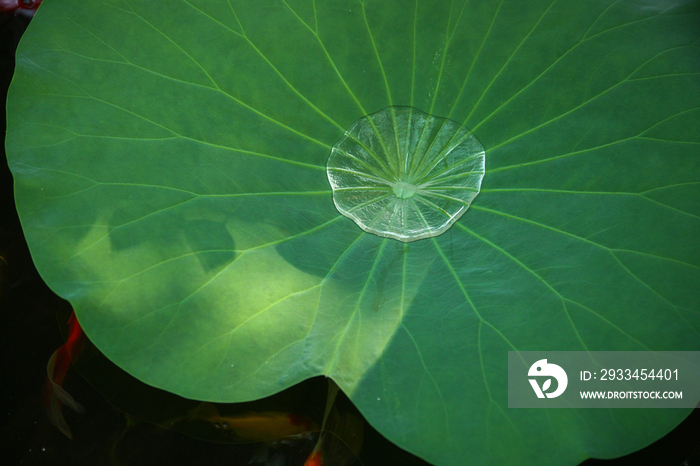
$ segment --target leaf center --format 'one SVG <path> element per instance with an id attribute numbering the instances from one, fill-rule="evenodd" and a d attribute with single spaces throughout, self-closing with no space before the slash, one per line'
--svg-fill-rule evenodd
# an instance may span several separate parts
<path id="1" fill-rule="evenodd" d="M 345 132 L 343 138 L 333 146 L 327 165 L 327 175 L 333 191 L 333 200 L 339 212 L 355 221 L 363 230 L 381 236 L 408 242 L 439 235 L 461 217 L 479 192 L 484 172 L 485 152 L 482 146 L 468 130 L 452 120 L 433 116 L 411 107 L 390 107 L 358 119 Z"/>
<path id="2" fill-rule="evenodd" d="M 418 188 L 412 184 L 400 181 L 395 184 L 393 188 L 393 191 L 396 196 L 402 199 L 407 199 L 412 197 L 416 192 Z"/>

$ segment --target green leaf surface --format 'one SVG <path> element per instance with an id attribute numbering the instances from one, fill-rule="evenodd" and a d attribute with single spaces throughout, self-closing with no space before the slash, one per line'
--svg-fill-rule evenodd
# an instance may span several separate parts
<path id="1" fill-rule="evenodd" d="M 515 350 L 700 350 L 700 29 L 698 1 L 560 1 L 238 0 L 101 1 L 45 0 L 20 45 L 8 103 L 7 153 L 15 178 L 18 209 L 37 268 L 54 291 L 71 302 L 87 335 L 111 360 L 142 381 L 189 398 L 229 403 L 264 397 L 318 374 L 331 376 L 378 430 L 402 447 L 438 465 L 487 464 L 575 464 L 588 457 L 615 457 L 638 449 L 668 432 L 688 414 L 688 410 L 531 410 L 507 408 L 507 352 Z M 442 235 L 407 243 L 367 233 L 336 210 L 325 168 L 331 149 L 355 120 L 390 106 L 408 106 L 466 127 L 486 149 L 482 189 L 465 214 Z"/>

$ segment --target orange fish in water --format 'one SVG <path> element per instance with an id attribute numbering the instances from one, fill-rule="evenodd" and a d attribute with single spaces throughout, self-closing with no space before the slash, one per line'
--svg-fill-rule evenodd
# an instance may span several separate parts
<path id="1" fill-rule="evenodd" d="M 336 431 L 325 430 L 321 432 L 314 448 L 307 458 L 303 466 L 340 466 L 363 465 L 357 456 L 361 446 L 361 440 L 362 430 L 361 419 L 345 414 L 342 415 L 336 414 L 336 421 L 334 426 L 325 425 Z M 335 434 L 342 434 L 349 444 Z"/>
<path id="2" fill-rule="evenodd" d="M 34 15 L 34 13 L 41 3 L 42 0 L 0 0 L 0 13 L 5 13 L 22 14 L 26 16 L 30 17 Z"/>
<path id="3" fill-rule="evenodd" d="M 324 465 L 322 452 L 314 450 L 309 456 L 303 466 L 322 466 Z"/>
<path id="4" fill-rule="evenodd" d="M 70 394 L 63 389 L 62 385 L 72 362 L 82 350 L 86 338 L 73 312 L 68 321 L 69 334 L 66 342 L 53 353 L 47 365 L 47 377 L 44 385 L 43 400 L 50 422 L 68 437 L 72 439 L 72 433 L 66 422 L 62 412 L 62 406 L 65 405 L 80 413 L 84 411 L 83 406 L 76 402 Z"/>
<path id="5" fill-rule="evenodd" d="M 329 385 L 326 403 L 326 409 L 320 435 L 312 451 L 307 458 L 303 466 L 322 466 L 326 465 L 339 466 L 362 465 L 355 452 L 359 452 L 362 445 L 363 423 L 359 415 L 345 409 L 340 410 L 336 404 L 336 398 L 340 390 L 337 384 L 328 378 Z"/>
<path id="6" fill-rule="evenodd" d="M 283 412 L 270 411 L 260 412 L 248 412 L 232 415 L 220 415 L 213 403 L 207 402 L 201 402 L 197 407 L 189 411 L 184 420 L 190 421 L 197 420 L 202 420 L 212 424 L 216 428 L 231 431 L 244 441 L 257 442 L 295 436 L 300 436 L 318 430 L 318 425 L 312 420 L 305 417 Z M 171 425 L 175 422 L 171 421 Z"/>

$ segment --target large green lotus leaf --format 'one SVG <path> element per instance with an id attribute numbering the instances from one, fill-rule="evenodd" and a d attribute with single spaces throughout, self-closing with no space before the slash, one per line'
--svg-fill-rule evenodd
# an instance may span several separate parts
<path id="1" fill-rule="evenodd" d="M 507 408 L 507 352 L 514 350 L 700 350 L 700 28 L 698 1 L 574 1 L 234 0 L 104 1 L 46 0 L 20 44 L 8 105 L 7 151 L 16 182 L 17 205 L 36 265 L 50 287 L 72 303 L 87 334 L 109 358 L 142 381 L 190 398 L 230 402 L 262 398 L 320 373 L 333 378 L 374 426 L 399 445 L 436 464 L 574 464 L 588 457 L 614 457 L 640 448 L 668 432 L 688 414 L 688 410 L 519 410 Z M 469 210 L 442 235 L 407 243 L 365 232 L 336 209 L 325 170 L 331 148 L 356 120 L 390 106 L 407 106 L 464 125 L 485 147 L 485 177 Z"/>

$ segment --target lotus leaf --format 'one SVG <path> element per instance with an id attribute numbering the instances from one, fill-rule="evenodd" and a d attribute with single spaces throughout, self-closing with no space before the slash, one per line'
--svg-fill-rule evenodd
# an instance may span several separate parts
<path id="1" fill-rule="evenodd" d="M 507 409 L 507 352 L 518 350 L 700 350 L 700 2 L 673 0 L 486 0 L 170 0 L 44 1 L 18 48 L 16 72 L 9 94 L 7 149 L 20 217 L 36 266 L 51 289 L 71 302 L 88 337 L 116 364 L 148 384 L 197 400 L 235 402 L 263 398 L 315 375 L 331 376 L 370 422 L 391 441 L 437 465 L 488 464 L 575 464 L 589 457 L 612 458 L 638 449 L 669 432 L 689 410 Z M 465 128 L 485 148 L 482 189 L 467 211 L 441 234 L 409 242 L 367 232 L 336 209 L 326 161 L 354 122 L 389 108 L 407 107 Z M 410 200 L 419 188 L 404 180 L 396 197 Z"/>

